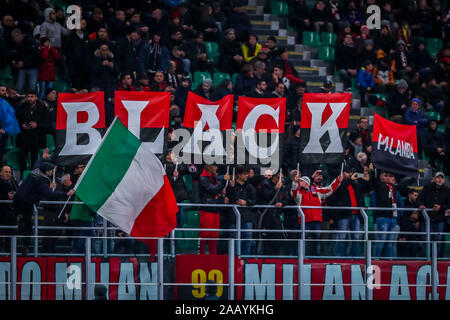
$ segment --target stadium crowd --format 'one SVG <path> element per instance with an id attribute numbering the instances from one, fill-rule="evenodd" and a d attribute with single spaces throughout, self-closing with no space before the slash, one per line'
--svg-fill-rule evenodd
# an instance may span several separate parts
<path id="1" fill-rule="evenodd" d="M 228 94 L 255 97 L 287 97 L 286 128 L 288 133 L 283 144 L 282 167 L 286 176 L 268 171 L 261 173 L 254 167 L 237 167 L 235 176 L 231 177 L 222 166 L 174 165 L 170 150 L 165 160 L 166 169 L 178 202 L 239 204 L 242 208 L 242 229 L 298 230 L 300 222 L 296 209 L 282 209 L 287 205 L 339 206 L 348 207 L 366 206 L 365 197 L 370 197 L 371 206 L 394 209 L 374 212 L 374 229 L 380 231 L 394 231 L 398 233 L 376 235 L 375 256 L 415 256 L 421 253 L 420 243 L 405 240 L 425 240 L 422 236 L 401 233 L 425 231 L 425 223 L 420 209 L 430 209 L 431 232 L 450 231 L 450 189 L 445 183 L 445 175 L 450 175 L 450 125 L 450 73 L 449 14 L 444 12 L 439 1 L 366 1 L 318 1 L 310 11 L 303 0 L 290 0 L 289 24 L 298 31 L 300 44 L 303 31 L 326 31 L 336 33 L 338 37 L 334 64 L 347 92 L 352 90 L 352 81 L 356 80 L 362 107 L 373 105 L 386 110 L 391 121 L 417 125 L 420 156 L 425 155 L 434 172 L 431 181 L 419 192 L 410 187 L 416 180 L 376 170 L 371 163 L 369 117 L 361 117 L 355 127 L 349 129 L 349 140 L 345 150 L 345 166 L 341 173 L 341 165 L 315 165 L 300 163 L 299 155 L 302 96 L 309 88 L 289 59 L 289 50 L 277 44 L 277 39 L 270 35 L 264 43 L 254 33 L 243 1 L 103 1 L 85 0 L 73 1 L 81 8 L 82 16 L 80 27 L 69 31 L 64 10 L 48 1 L 21 0 L 17 1 L 1 1 L 0 68 L 10 68 L 14 83 L 0 83 L 0 96 L 14 108 L 21 131 L 16 137 L 9 136 L 0 127 L 0 199 L 14 201 L 14 205 L 1 204 L 1 225 L 19 225 L 18 234 L 31 234 L 33 205 L 44 199 L 65 199 L 73 194 L 72 188 L 85 167 L 85 162 L 71 168 L 58 168 L 57 183 L 53 182 L 54 166 L 46 142 L 47 135 L 55 136 L 58 92 L 52 87 L 55 80 L 71 84 L 67 92 L 77 93 L 104 91 L 107 123 L 111 123 L 114 113 L 114 90 L 171 92 L 169 143 L 172 130 L 181 127 L 187 95 L 190 90 L 209 100 L 217 100 Z M 311 239 L 362 239 L 362 234 L 319 234 L 317 230 L 361 230 L 362 216 L 358 210 L 326 210 L 304 209 L 306 228 Z M 60 208 L 45 207 L 47 225 L 95 226 L 102 220 L 84 206 L 75 204 L 57 218 Z M 200 213 L 200 228 L 231 229 L 236 226 L 232 209 L 209 209 Z M 269 242 L 243 241 L 243 254 L 296 254 L 295 242 Z M 307 253 L 317 255 L 361 255 L 361 244 L 341 241 L 331 245 L 316 241 L 310 243 Z M 20 179 L 15 180 L 4 151 L 11 138 L 20 151 Z M 366 6 L 381 4 L 381 30 L 370 30 L 366 25 Z M 192 75 L 197 71 L 229 73 L 230 77 L 217 84 L 207 77 L 193 87 Z M 425 47 L 425 39 L 431 37 L 443 39 L 444 47 L 433 57 Z M 299 235 L 291 232 L 278 233 L 264 232 L 261 237 L 269 239 L 295 239 Z M 201 240 L 200 252 L 219 253 L 216 240 Z M 218 42 L 219 54 L 216 60 L 209 56 L 205 42 Z M 121 253 L 131 250 L 130 241 L 116 241 L 116 250 Z M 83 238 L 73 242 L 73 253 L 84 251 Z M 255 204 L 272 204 L 275 208 L 260 210 L 246 208 Z M 80 229 L 71 234 L 80 236 L 99 235 L 93 231 Z M 333 82 L 325 81 L 321 92 L 333 92 Z M 216 238 L 219 232 L 200 232 L 200 238 Z M 55 240 L 44 243 L 48 251 L 55 250 Z M 254 232 L 243 232 L 242 239 L 258 237 Z M 31 164 L 32 171 L 25 180 L 19 181 Z M 179 227 L 183 226 L 183 211 L 179 209 Z M 384 93 L 387 99 L 381 99 L 373 93 Z M 434 235 L 432 240 L 443 240 L 443 235 Z M 413 211 L 396 210 L 404 207 L 418 209 Z M 438 125 L 445 125 L 445 133 L 438 130 Z M 430 120 L 430 110 L 439 116 Z M 398 245 L 382 240 L 400 240 Z M 439 248 L 441 257 L 445 249 L 441 243 Z M 3 238 L 4 251 L 9 244 Z M 122 231 L 117 236 L 128 237 Z M 231 231 L 223 236 L 234 236 Z"/>

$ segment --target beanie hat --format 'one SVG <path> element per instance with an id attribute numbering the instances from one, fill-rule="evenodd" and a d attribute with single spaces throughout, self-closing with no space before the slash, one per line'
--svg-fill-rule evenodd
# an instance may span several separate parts
<path id="1" fill-rule="evenodd" d="M 299 179 L 305 182 L 309 185 L 311 184 L 310 178 L 306 176 L 303 176 Z"/>
<path id="2" fill-rule="evenodd" d="M 415 98 L 411 100 L 410 103 L 411 105 L 413 102 L 417 102 L 419 105 L 420 107 L 421 103 L 420 99 L 416 98 Z"/>
<path id="3" fill-rule="evenodd" d="M 206 78 L 203 80 L 203 84 L 207 84 L 211 86 L 213 85 L 212 79 L 208 78 Z"/>
<path id="4" fill-rule="evenodd" d="M 46 162 L 42 162 L 39 166 L 39 170 L 44 173 L 47 171 L 53 170 L 54 169 L 54 165 L 52 163 Z"/>
<path id="5" fill-rule="evenodd" d="M 406 80 L 402 79 L 400 79 L 397 84 L 397 87 L 402 88 L 408 88 L 408 84 Z"/>

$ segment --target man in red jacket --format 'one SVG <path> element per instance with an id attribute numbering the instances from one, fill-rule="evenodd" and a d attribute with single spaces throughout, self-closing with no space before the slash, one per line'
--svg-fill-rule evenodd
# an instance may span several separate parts
<path id="1" fill-rule="evenodd" d="M 292 183 L 291 195 L 299 206 L 315 206 L 319 208 L 307 208 L 303 209 L 305 216 L 305 230 L 321 230 L 322 220 L 321 200 L 331 195 L 339 186 L 342 179 L 342 175 L 337 177 L 328 187 L 321 187 L 311 188 L 311 183 L 310 178 L 306 176 L 300 177 L 297 175 Z M 310 243 L 310 253 L 312 250 L 312 255 L 318 256 L 320 253 L 320 241 L 315 241 Z M 320 233 L 312 232 L 308 234 L 308 238 L 316 239 L 320 239 Z M 299 217 L 299 224 L 301 222 Z"/>

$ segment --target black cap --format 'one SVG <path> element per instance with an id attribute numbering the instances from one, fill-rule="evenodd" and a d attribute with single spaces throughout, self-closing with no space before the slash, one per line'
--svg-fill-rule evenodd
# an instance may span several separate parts
<path id="1" fill-rule="evenodd" d="M 40 171 L 44 173 L 47 171 L 53 170 L 55 166 L 51 163 L 47 162 L 42 162 L 39 166 Z"/>

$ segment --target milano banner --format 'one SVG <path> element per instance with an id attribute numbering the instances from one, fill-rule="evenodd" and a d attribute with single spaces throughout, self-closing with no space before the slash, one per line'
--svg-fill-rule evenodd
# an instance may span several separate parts
<path id="1" fill-rule="evenodd" d="M 375 114 L 372 138 L 372 153 L 371 158 L 374 165 L 381 170 L 386 170 L 398 174 L 417 177 L 418 171 L 418 160 L 417 133 L 415 125 L 405 125 L 396 123 L 383 118 L 377 114 Z"/>
<path id="2" fill-rule="evenodd" d="M 344 146 L 346 142 L 346 137 L 345 133 L 348 126 L 351 103 L 351 93 L 334 93 L 330 94 L 310 93 L 303 94 L 302 111 L 302 115 L 300 123 L 300 161 L 306 163 L 337 163 L 342 162 L 343 156 Z"/>
<path id="3" fill-rule="evenodd" d="M 158 266 L 155 260 L 131 257 L 93 258 L 87 269 L 83 257 L 50 257 L 30 258 L 18 257 L 16 273 L 17 279 L 17 300 L 84 300 L 93 298 L 93 285 L 86 291 L 85 283 L 88 274 L 90 281 L 100 283 L 109 283 L 107 295 L 109 300 L 156 300 L 158 296 Z M 296 300 L 298 296 L 298 267 L 296 259 L 240 259 L 235 256 L 235 300 Z M 203 284 L 212 279 L 217 285 L 217 297 L 222 300 L 228 300 L 228 255 L 178 255 L 174 258 L 164 259 L 164 282 L 173 284 L 165 286 L 165 300 L 195 300 L 204 298 L 206 288 Z M 336 260 L 314 259 L 304 261 L 303 278 L 305 285 L 303 293 L 303 300 L 365 300 L 365 260 Z M 409 260 L 373 260 L 374 277 L 373 300 L 431 300 L 431 266 L 429 261 Z M 439 300 L 450 300 L 450 261 L 441 260 L 437 262 L 438 283 L 437 292 Z M 1 257 L 0 262 L 0 300 L 10 300 L 11 263 L 8 257 Z"/>
<path id="4" fill-rule="evenodd" d="M 93 93 L 74 94 L 68 93 L 61 93 L 58 95 L 57 110 L 56 133 L 56 153 L 58 153 L 57 164 L 62 166 L 69 165 L 74 165 L 88 161 L 90 157 L 97 149 L 100 143 L 105 130 L 105 117 L 104 92 L 95 92 Z"/>

